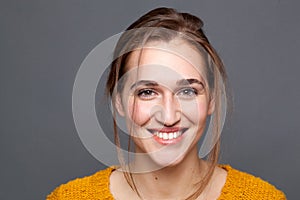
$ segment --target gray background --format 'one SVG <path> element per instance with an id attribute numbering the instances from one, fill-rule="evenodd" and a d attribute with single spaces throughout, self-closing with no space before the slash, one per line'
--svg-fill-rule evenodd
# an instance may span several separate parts
<path id="1" fill-rule="evenodd" d="M 204 20 L 207 35 L 223 59 L 227 68 L 234 99 L 234 110 L 222 136 L 223 142 L 221 157 L 223 163 L 229 163 L 234 167 L 261 177 L 284 191 L 289 199 L 297 199 L 299 192 L 298 188 L 300 163 L 299 149 L 300 133 L 300 92 L 298 78 L 300 71 L 299 39 L 300 33 L 300 2 L 295 0 L 253 0 L 249 1 L 229 0 L 224 1 L 210 0 L 174 0 L 170 1 L 140 0 L 111 0 L 107 1 L 93 0 L 29 0 L 25 1 L 9 0 L 0 0 L 0 7 L 0 86 L 1 90 L 0 119 L 0 154 L 1 158 L 0 171 L 0 199 L 42 199 L 58 185 L 76 177 L 87 175 L 105 167 L 90 155 L 81 143 L 74 126 L 71 107 L 71 97 L 74 78 L 81 63 L 87 54 L 100 42 L 110 36 L 123 30 L 132 22 L 147 11 L 158 6 L 168 6 L 193 13 Z"/>

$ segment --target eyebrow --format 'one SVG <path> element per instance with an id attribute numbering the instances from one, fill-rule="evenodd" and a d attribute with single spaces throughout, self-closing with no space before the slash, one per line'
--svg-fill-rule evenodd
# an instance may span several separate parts
<path id="1" fill-rule="evenodd" d="M 203 83 L 197 79 L 190 78 L 192 79 L 183 79 L 176 81 L 176 85 L 181 86 L 185 86 L 190 85 L 195 83 L 198 84 L 203 85 Z M 148 80 L 141 80 L 139 81 L 138 81 L 131 86 L 130 89 L 131 90 L 135 87 L 142 85 L 147 86 L 152 86 L 152 87 L 160 85 L 157 82 Z"/>
<path id="2" fill-rule="evenodd" d="M 159 84 L 157 82 L 148 80 L 141 80 L 139 81 L 138 81 L 131 86 L 130 89 L 134 89 L 132 88 L 136 87 L 140 85 L 151 86 L 153 87 L 154 86 L 158 86 Z"/>
<path id="3" fill-rule="evenodd" d="M 190 85 L 195 83 L 198 84 L 203 85 L 203 84 L 200 80 L 192 78 L 190 79 L 182 79 L 177 81 L 176 84 L 177 85 L 181 86 Z"/>

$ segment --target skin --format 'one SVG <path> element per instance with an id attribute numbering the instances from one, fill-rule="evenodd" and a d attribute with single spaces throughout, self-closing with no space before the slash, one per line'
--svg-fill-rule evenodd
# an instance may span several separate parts
<path id="1" fill-rule="evenodd" d="M 126 79 L 123 92 L 117 94 L 115 105 L 119 114 L 125 118 L 128 129 L 131 133 L 136 147 L 134 152 L 146 155 L 142 157 L 136 157 L 133 163 L 134 167 L 143 165 L 152 166 L 158 166 L 158 170 L 150 170 L 146 173 L 133 174 L 134 180 L 143 198 L 150 199 L 182 199 L 196 189 L 193 185 L 201 180 L 207 169 L 207 164 L 198 158 L 197 144 L 201 137 L 205 128 L 207 118 L 214 110 L 214 101 L 209 97 L 207 82 L 205 78 L 205 61 L 199 52 L 184 41 L 175 39 L 169 42 L 157 42 L 149 44 L 141 51 L 137 50 L 132 53 L 126 65 Z M 122 172 L 114 171 L 110 178 L 111 191 L 116 199 L 139 199 L 129 186 L 123 176 Z M 217 199 L 226 180 L 226 171 L 217 167 L 208 185 L 198 199 Z M 159 140 L 153 133 L 178 131 L 182 134 L 177 140 Z"/>

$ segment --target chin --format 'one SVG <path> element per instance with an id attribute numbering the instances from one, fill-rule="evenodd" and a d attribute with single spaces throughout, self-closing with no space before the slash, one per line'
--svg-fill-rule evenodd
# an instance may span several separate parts
<path id="1" fill-rule="evenodd" d="M 181 163 L 184 159 L 186 153 L 181 153 L 165 152 L 161 152 L 157 153 L 157 152 L 149 156 L 154 163 L 162 168 L 169 167 L 173 167 Z M 160 155 L 157 155 L 158 154 Z"/>

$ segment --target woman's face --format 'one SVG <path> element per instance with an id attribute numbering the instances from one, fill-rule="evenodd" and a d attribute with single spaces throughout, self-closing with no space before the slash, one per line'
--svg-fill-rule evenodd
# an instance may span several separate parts
<path id="1" fill-rule="evenodd" d="M 205 128 L 207 118 L 213 111 L 213 106 L 208 95 L 208 86 L 205 77 L 206 62 L 198 51 L 187 43 L 181 40 L 173 40 L 167 43 L 163 42 L 157 42 L 148 44 L 142 51 L 138 50 L 134 51 L 130 56 L 126 66 L 127 71 L 124 76 L 124 86 L 121 94 L 117 94 L 116 106 L 119 113 L 125 118 L 128 130 L 133 137 L 137 153 L 147 153 L 156 164 L 163 166 L 174 165 L 182 161 L 185 157 L 197 154 L 197 150 L 196 145 L 200 138 Z"/>

